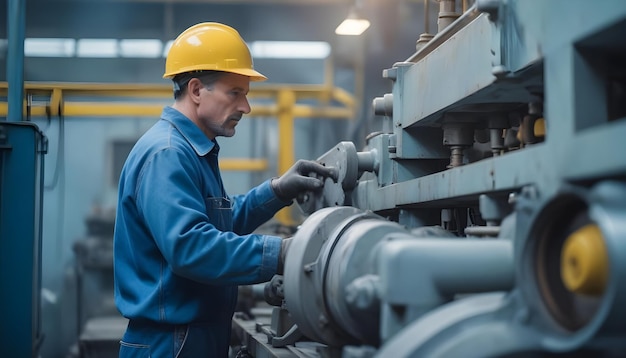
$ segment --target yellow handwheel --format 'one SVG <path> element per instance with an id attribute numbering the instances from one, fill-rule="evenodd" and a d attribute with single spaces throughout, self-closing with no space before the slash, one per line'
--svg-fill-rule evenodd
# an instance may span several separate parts
<path id="1" fill-rule="evenodd" d="M 564 284 L 567 289 L 574 293 L 589 295 L 600 295 L 604 292 L 608 279 L 609 266 L 608 263 L 608 256 L 601 231 L 597 225 L 593 224 L 588 224 L 569 235 L 564 244 L 561 254 L 561 277 Z"/>

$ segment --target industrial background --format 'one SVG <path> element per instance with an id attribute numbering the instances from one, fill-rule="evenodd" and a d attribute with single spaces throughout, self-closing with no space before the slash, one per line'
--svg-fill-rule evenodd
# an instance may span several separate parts
<path id="1" fill-rule="evenodd" d="M 626 41 L 626 2 L 619 0 L 475 0 L 8 0 L 0 6 L 0 62 L 0 282 L 3 296 L 0 335 L 2 357 L 112 357 L 125 324 L 113 305 L 112 232 L 119 171 L 131 146 L 157 119 L 162 107 L 173 102 L 170 81 L 162 79 L 168 43 L 187 27 L 200 22 L 218 21 L 236 28 L 252 49 L 256 68 L 270 80 L 252 84 L 250 96 L 253 112 L 239 124 L 235 137 L 219 139 L 224 183 L 229 194 L 238 194 L 285 170 L 298 159 L 313 159 L 341 169 L 338 183 L 327 182 L 324 192 L 282 211 L 263 230 L 299 237 L 283 281 L 267 283 L 281 294 L 273 307 L 254 286 L 242 292 L 242 311 L 232 324 L 240 343 L 232 347 L 255 357 L 445 357 L 626 356 L 626 251 Z M 335 30 L 351 11 L 371 24 L 360 36 L 337 35 Z M 324 278 L 300 273 L 313 259 L 324 271 Z"/>

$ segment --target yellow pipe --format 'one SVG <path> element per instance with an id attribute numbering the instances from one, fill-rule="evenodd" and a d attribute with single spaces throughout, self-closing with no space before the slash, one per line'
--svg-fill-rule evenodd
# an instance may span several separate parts
<path id="1" fill-rule="evenodd" d="M 119 97 L 130 98 L 134 97 L 141 98 L 173 98 L 171 85 L 149 84 L 117 84 L 95 83 L 85 83 L 25 82 L 25 92 L 37 95 L 48 95 L 55 90 L 61 90 L 64 96 L 87 96 L 92 97 L 96 96 L 107 97 Z M 0 82 L 0 94 L 6 93 L 7 86 L 6 82 Z"/>
<path id="2" fill-rule="evenodd" d="M 52 93 L 50 97 L 50 103 L 49 107 L 50 111 L 50 115 L 55 117 L 60 115 L 63 111 L 63 95 L 61 90 L 59 89 L 53 89 Z"/>
<path id="3" fill-rule="evenodd" d="M 226 171 L 263 171 L 267 170 L 269 166 L 267 160 L 263 159 L 236 159 L 232 158 L 230 159 L 221 159 L 219 165 L 220 169 Z"/>
<path id="4" fill-rule="evenodd" d="M 353 114 L 353 111 L 348 109 L 343 108 L 331 107 L 315 107 L 300 105 L 295 105 L 293 109 L 293 117 L 317 118 L 340 119 L 352 118 Z"/>
<path id="5" fill-rule="evenodd" d="M 350 108 L 354 108 L 356 101 L 353 95 L 343 89 L 339 88 L 334 88 L 332 91 L 332 98 L 346 106 Z"/>
<path id="6" fill-rule="evenodd" d="M 173 95 L 172 86 L 168 84 L 135 84 L 87 83 L 43 82 L 25 82 L 24 86 L 25 92 L 35 94 L 49 94 L 55 89 L 61 89 L 65 96 L 77 95 L 82 96 L 122 97 L 127 98 L 162 98 L 173 99 Z M 328 84 L 310 85 L 276 84 L 256 85 L 254 83 L 248 96 L 251 98 L 273 98 L 282 90 L 288 89 L 296 93 L 297 98 L 314 98 L 321 99 L 326 98 L 334 92 L 333 88 Z M 6 94 L 8 87 L 7 82 L 0 82 L 0 94 Z"/>
<path id="7" fill-rule="evenodd" d="M 108 117 L 117 116 L 140 117 L 144 116 L 157 117 L 161 114 L 164 105 L 156 103 L 120 102 L 68 102 L 61 99 L 56 99 L 56 104 L 35 104 L 30 107 L 30 115 L 34 117 L 51 115 L 55 116 L 62 114 L 67 117 L 88 117 L 97 116 Z M 304 105 L 294 105 L 292 115 L 299 118 L 349 119 L 353 117 L 353 111 L 350 109 L 334 107 L 316 107 Z M 280 109 L 274 105 L 253 105 L 250 116 L 278 116 Z M 0 117 L 7 115 L 8 107 L 6 103 L 0 101 Z M 59 112 L 61 106 L 63 108 L 61 113 Z M 23 113 L 26 114 L 26 106 Z"/>
<path id="8" fill-rule="evenodd" d="M 143 116 L 159 117 L 163 109 L 163 105 L 159 104 L 125 103 L 121 103 L 81 102 L 65 102 L 64 107 L 64 115 L 67 116 L 83 117 L 100 116 Z"/>
<path id="9" fill-rule="evenodd" d="M 279 109 L 278 114 L 278 136 L 279 140 L 278 153 L 278 175 L 282 175 L 293 165 L 295 160 L 294 153 L 294 144 L 293 140 L 294 126 L 294 118 L 293 109 L 296 98 L 294 92 L 287 90 L 279 91 L 277 100 Z M 291 213 L 290 207 L 286 207 L 276 214 L 278 220 L 285 225 L 293 225 L 294 223 Z"/>
<path id="10" fill-rule="evenodd" d="M 43 106 L 31 106 L 30 111 L 31 118 L 32 117 L 44 117 L 48 116 L 48 112 L 49 106 L 45 106 L 41 105 Z M 5 102 L 0 102 L 0 117 L 6 117 L 8 113 L 8 104 Z M 25 117 L 27 114 L 27 112 L 26 101 L 24 104 L 24 108 L 23 113 Z"/>
<path id="11" fill-rule="evenodd" d="M 48 101 L 35 102 L 30 108 L 30 116 L 54 116 L 61 114 L 68 116 L 152 116 L 159 115 L 165 103 L 161 101 L 139 102 L 117 101 L 113 99 L 146 98 L 157 99 L 172 98 L 170 85 L 152 84 L 113 84 L 91 83 L 33 83 L 25 82 L 25 93 L 37 96 L 48 97 Z M 313 106 L 292 104 L 294 117 L 350 119 L 354 117 L 355 100 L 349 93 L 340 88 L 333 88 L 328 84 L 323 85 L 267 85 L 263 87 L 252 87 L 249 98 L 262 98 L 275 99 L 283 91 L 287 90 L 292 92 L 297 99 L 304 98 L 314 98 L 324 104 L 333 99 L 344 106 Z M 253 104 L 251 116 L 277 116 L 279 111 L 278 107 L 274 105 Z M 71 101 L 77 97 L 101 97 L 107 100 L 89 101 Z M 0 116 L 6 116 L 8 109 L 6 103 L 0 102 Z M 7 82 L 0 82 L 0 95 L 8 90 Z M 41 109 L 47 105 L 48 109 Z"/>

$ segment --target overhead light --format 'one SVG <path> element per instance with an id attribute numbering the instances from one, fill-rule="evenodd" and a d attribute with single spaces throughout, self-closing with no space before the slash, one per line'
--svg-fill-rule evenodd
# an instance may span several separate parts
<path id="1" fill-rule="evenodd" d="M 361 17 L 357 11 L 356 7 L 352 7 L 349 12 L 347 18 L 336 28 L 335 33 L 339 35 L 360 35 L 370 26 L 370 22 L 366 19 Z"/>

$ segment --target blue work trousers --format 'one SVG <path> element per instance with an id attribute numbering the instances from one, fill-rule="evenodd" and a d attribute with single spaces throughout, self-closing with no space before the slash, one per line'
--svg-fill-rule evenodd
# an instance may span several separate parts
<path id="1" fill-rule="evenodd" d="M 131 321 L 120 344 L 119 358 L 203 358 L 227 358 L 230 339 L 230 330 L 219 329 L 210 323 L 196 323 L 180 325 L 174 325 L 149 323 L 139 323 Z"/>

